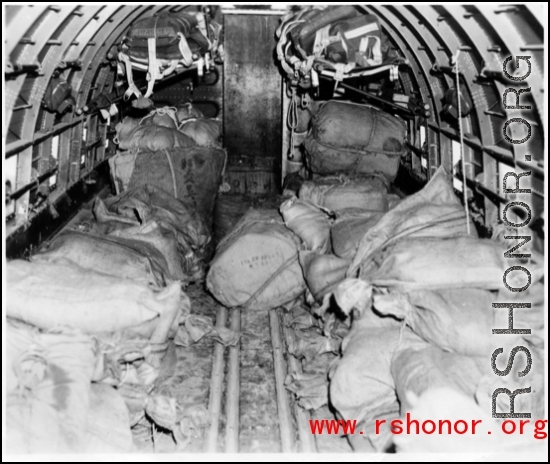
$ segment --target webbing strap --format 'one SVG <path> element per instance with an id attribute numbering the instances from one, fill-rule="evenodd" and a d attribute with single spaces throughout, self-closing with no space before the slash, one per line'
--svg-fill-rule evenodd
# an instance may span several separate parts
<path id="1" fill-rule="evenodd" d="M 158 65 L 156 57 L 156 37 L 151 37 L 153 38 L 148 38 L 148 57 L 149 61 L 148 66 L 148 84 L 146 93 L 144 97 L 145 99 L 152 95 L 154 85 L 159 76 L 159 72 Z"/>
<path id="2" fill-rule="evenodd" d="M 193 62 L 193 54 L 183 33 L 179 32 L 176 34 L 180 37 L 179 45 L 179 49 L 182 56 L 181 60 L 185 67 L 190 67 Z"/>
<path id="3" fill-rule="evenodd" d="M 133 80 L 132 65 L 129 58 L 125 53 L 119 52 L 118 56 L 119 60 L 124 62 L 126 70 L 127 77 L 128 83 L 128 88 L 123 97 L 124 100 L 128 100 L 132 95 L 136 95 L 137 98 L 141 98 L 142 94 L 141 93 L 135 84 Z"/>
<path id="4" fill-rule="evenodd" d="M 298 260 L 298 255 L 297 253 L 291 257 L 281 264 L 281 265 L 270 278 L 265 281 L 256 291 L 241 307 L 243 309 L 247 309 L 257 298 L 274 280 L 295 262 Z"/>

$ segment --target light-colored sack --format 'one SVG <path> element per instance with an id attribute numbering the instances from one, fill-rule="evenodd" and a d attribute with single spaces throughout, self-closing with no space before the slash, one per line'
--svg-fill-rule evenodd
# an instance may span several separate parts
<path id="1" fill-rule="evenodd" d="M 341 176 L 337 177 L 326 177 L 302 183 L 299 193 L 299 198 L 303 200 L 308 200 L 319 206 L 334 211 L 351 208 L 359 208 L 365 210 L 386 212 L 388 210 L 387 193 L 387 185 L 385 180 L 381 177 L 363 177 L 349 178 Z"/>
<path id="2" fill-rule="evenodd" d="M 110 232 L 134 226 L 144 226 L 154 221 L 165 231 L 169 231 L 177 238 L 179 255 L 187 279 L 198 279 L 205 274 L 203 270 L 205 260 L 209 258 L 212 248 L 211 236 L 206 225 L 198 213 L 178 200 L 168 193 L 152 185 L 145 185 L 128 190 L 119 196 L 106 198 L 105 202 L 97 198 L 94 208 L 94 213 L 98 222 L 104 225 Z"/>
<path id="3" fill-rule="evenodd" d="M 488 239 L 480 239 L 470 236 L 463 236 L 451 238 L 417 238 L 398 241 L 379 251 L 373 255 L 368 267 L 363 269 L 362 278 L 376 286 L 389 287 L 395 290 L 406 291 L 416 289 L 429 289 L 467 287 L 495 290 L 499 290 L 503 285 L 503 276 L 508 267 L 513 265 L 513 260 L 504 258 L 505 248 L 500 244 Z M 523 272 L 513 271 L 507 277 L 507 283 L 513 287 L 522 288 L 527 282 L 527 277 Z"/>
<path id="4" fill-rule="evenodd" d="M 76 231 L 64 231 L 56 237 L 39 253 L 32 256 L 31 261 L 39 263 L 55 263 L 59 261 L 69 260 L 84 269 L 111 276 L 129 279 L 140 283 L 158 286 L 163 286 L 171 280 L 168 265 L 163 255 L 156 247 L 145 241 L 141 241 L 130 238 L 122 238 L 111 235 L 101 235 L 87 234 Z"/>
<path id="5" fill-rule="evenodd" d="M 128 152 L 118 152 L 108 160 L 110 169 L 111 177 L 117 194 L 124 192 L 128 187 L 134 168 L 136 159 L 138 155 L 138 151 L 132 151 Z"/>
<path id="6" fill-rule="evenodd" d="M 488 359 L 495 348 L 495 336 L 491 333 L 495 325 L 492 303 L 496 301 L 493 293 L 486 290 L 471 288 L 451 288 L 435 290 L 415 290 L 405 294 L 396 293 L 380 294 L 374 294 L 374 306 L 380 314 L 391 315 L 402 320 L 418 335 L 427 342 L 443 350 L 471 356 L 484 356 Z"/>
<path id="7" fill-rule="evenodd" d="M 314 251 L 321 253 L 326 253 L 330 251 L 330 220 L 325 212 L 311 202 L 303 200 L 294 197 L 281 203 L 280 211 L 287 227 L 299 237 L 304 243 L 307 250 Z"/>
<path id="8" fill-rule="evenodd" d="M 311 129 L 304 143 L 308 165 L 313 172 L 323 175 L 340 173 L 351 174 L 382 174 L 391 182 L 397 174 L 401 158 L 406 152 L 406 126 L 404 122 L 390 114 L 373 107 L 349 102 L 330 101 L 321 106 L 312 120 Z"/>
<path id="9" fill-rule="evenodd" d="M 133 118 L 129 116 L 125 116 L 122 121 L 118 123 L 115 127 L 116 132 L 115 143 L 120 144 L 121 140 L 125 142 L 129 140 L 129 135 L 135 127 L 139 126 L 140 120 L 139 118 Z"/>
<path id="10" fill-rule="evenodd" d="M 401 414 L 404 415 L 411 410 L 413 406 L 410 402 L 410 393 L 418 396 L 430 388 L 441 387 L 448 387 L 466 394 L 473 399 L 479 382 L 482 376 L 491 372 L 490 359 L 485 356 L 469 356 L 445 351 L 424 341 L 409 328 L 404 326 L 401 335 L 399 345 L 393 355 L 391 362 L 391 370 L 395 386 L 401 405 Z"/>
<path id="11" fill-rule="evenodd" d="M 94 342 L 90 337 L 74 331 L 66 330 L 62 332 L 40 333 L 36 329 L 8 324 L 8 344 L 13 346 L 7 353 L 18 355 L 7 359 L 7 368 L 16 374 L 17 386 L 6 394 L 6 442 L 9 448 L 2 451 L 10 453 L 43 453 L 78 452 L 82 450 L 87 438 L 87 419 L 90 406 L 90 386 L 96 366 L 96 355 Z M 12 300 L 8 299 L 8 309 Z"/>
<path id="12" fill-rule="evenodd" d="M 185 276 L 182 264 L 182 260 L 179 254 L 177 237 L 171 230 L 163 228 L 155 221 L 151 221 L 144 225 L 136 226 L 124 229 L 115 230 L 109 234 L 109 237 L 116 237 L 129 240 L 148 243 L 156 248 L 163 256 L 167 264 L 171 280 L 185 280 Z"/>
<path id="13" fill-rule="evenodd" d="M 274 308 L 293 300 L 305 290 L 305 284 L 298 258 L 299 239 L 285 227 L 278 213 L 272 210 L 250 209 L 232 231 L 219 245 L 207 276 L 207 287 L 217 300 L 229 307 L 241 306 L 245 308 L 264 309 Z"/>
<path id="14" fill-rule="evenodd" d="M 446 171 L 441 166 L 424 188 L 418 192 L 406 198 L 382 217 L 378 223 L 369 230 L 362 239 L 355 257 L 348 273 L 349 277 L 361 276 L 365 267 L 370 263 L 373 254 L 378 250 L 394 241 L 405 238 L 420 237 L 453 237 L 467 234 L 466 219 L 464 209 L 454 192 L 452 184 Z M 475 236 L 475 227 L 470 231 Z"/>
<path id="15" fill-rule="evenodd" d="M 383 212 L 379 212 L 356 209 L 341 210 L 333 224 L 331 230 L 331 241 L 333 250 L 335 255 L 341 258 L 352 260 L 356 253 L 360 243 L 366 233 L 373 227 L 374 227 L 384 214 Z"/>
<path id="16" fill-rule="evenodd" d="M 400 323 L 390 318 L 379 318 L 371 312 L 364 313 L 359 321 L 354 321 L 352 330 L 342 343 L 342 357 L 331 370 L 329 396 L 332 405 L 343 419 L 369 423 L 374 422 L 378 418 L 396 414 L 399 410 L 399 405 L 393 384 L 393 380 L 390 369 L 390 363 L 392 355 L 399 341 Z M 383 440 L 372 434 L 368 438 L 378 451 L 383 449 L 389 437 L 385 436 Z"/>
<path id="17" fill-rule="evenodd" d="M 300 262 L 307 285 L 315 300 L 322 301 L 325 294 L 332 292 L 339 283 L 345 279 L 347 269 L 350 263 L 350 260 L 341 259 L 333 255 L 326 255 L 305 251 L 300 251 Z"/>
<path id="18" fill-rule="evenodd" d="M 108 332 L 126 329 L 154 319 L 159 319 L 162 314 L 174 312 L 174 306 L 181 307 L 181 284 L 177 281 L 157 293 L 145 285 L 129 280 L 96 273 L 84 269 L 68 261 L 53 264 L 45 263 L 32 263 L 21 260 L 7 262 L 7 302 L 6 309 L 7 315 L 31 324 L 41 329 L 48 330 L 60 326 L 66 326 L 81 330 L 86 333 Z"/>
<path id="19" fill-rule="evenodd" d="M 195 146 L 195 141 L 191 138 L 176 129 L 152 124 L 137 125 L 127 132 L 125 130 L 121 132 L 118 138 L 118 145 L 120 150 L 126 150 L 147 151 L 155 152 L 163 150 L 169 150 L 175 148 L 190 148 Z M 146 152 L 143 156 L 147 156 Z"/>
<path id="20" fill-rule="evenodd" d="M 182 122 L 179 128 L 180 132 L 191 138 L 199 146 L 220 146 L 221 128 L 220 121 L 215 119 L 201 118 L 191 118 Z"/>
<path id="21" fill-rule="evenodd" d="M 506 434 L 501 431 L 502 423 L 491 417 L 489 404 L 475 403 L 473 399 L 467 395 L 447 387 L 437 387 L 426 390 L 420 397 L 414 397 L 414 406 L 411 410 L 411 417 L 421 424 L 426 422 L 426 429 L 430 430 L 432 426 L 428 421 L 435 422 L 436 430 L 434 434 L 417 433 L 394 435 L 393 440 L 396 446 L 397 453 L 427 453 L 462 453 L 458 460 L 465 455 L 478 455 L 505 456 L 512 459 L 516 456 L 531 454 L 536 457 L 547 455 L 547 444 L 545 439 L 533 439 L 533 432 L 519 433 L 519 419 L 514 420 L 517 428 L 516 433 Z M 464 430 L 464 423 L 468 425 L 468 430 L 459 436 L 453 426 L 456 422 L 458 430 Z M 475 433 L 472 433 L 472 424 L 476 421 Z M 442 430 L 439 434 L 439 424 L 442 420 Z M 450 434 L 448 426 L 449 421 L 451 425 Z"/>
<path id="22" fill-rule="evenodd" d="M 87 420 L 86 435 L 86 444 L 83 452 L 90 454 L 119 453 L 128 453 L 133 451 L 134 447 L 132 435 L 130 428 L 130 422 L 128 410 L 123 397 L 112 387 L 108 385 L 93 383 L 91 386 L 90 403 L 90 407 Z"/>

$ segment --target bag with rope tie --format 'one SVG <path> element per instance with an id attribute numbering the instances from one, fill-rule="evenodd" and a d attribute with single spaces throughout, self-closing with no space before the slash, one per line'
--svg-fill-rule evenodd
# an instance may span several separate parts
<path id="1" fill-rule="evenodd" d="M 305 291 L 305 282 L 299 261 L 298 250 L 301 241 L 287 228 L 276 210 L 262 209 L 250 209 L 236 226 L 218 245 L 215 256 L 211 263 L 206 282 L 208 289 L 217 300 L 227 307 L 241 307 L 245 309 L 266 310 L 280 306 L 293 300 Z"/>
<path id="2" fill-rule="evenodd" d="M 204 14 L 200 13 L 191 14 L 187 13 L 165 14 L 142 19 L 131 26 L 126 35 L 124 43 L 118 57 L 125 65 L 129 88 L 125 95 L 126 100 L 135 94 L 139 98 L 143 97 L 133 82 L 132 70 L 135 69 L 148 72 L 148 86 L 145 98 L 151 96 L 155 81 L 173 73 L 178 66 L 189 67 L 196 65 L 201 75 L 204 66 L 209 67 L 210 51 L 217 51 L 221 27 L 214 22 L 207 20 Z"/>

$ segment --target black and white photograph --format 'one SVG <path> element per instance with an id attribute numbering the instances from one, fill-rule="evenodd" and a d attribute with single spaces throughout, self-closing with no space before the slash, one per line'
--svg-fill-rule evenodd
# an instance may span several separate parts
<path id="1" fill-rule="evenodd" d="M 545 221 L 547 206 L 547 3 L 168 3 L 41 3 L 3 2 L 3 221 L 2 310 L 2 462 L 91 461 L 296 461 L 425 462 L 480 461 L 548 462 L 547 242 Z"/>

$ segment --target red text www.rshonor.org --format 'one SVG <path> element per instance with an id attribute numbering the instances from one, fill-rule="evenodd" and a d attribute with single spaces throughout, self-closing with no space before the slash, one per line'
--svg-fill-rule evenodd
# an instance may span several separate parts
<path id="1" fill-rule="evenodd" d="M 450 435 L 479 434 L 482 420 L 427 420 L 419 421 L 411 418 L 409 412 L 404 419 L 396 419 L 389 422 L 382 420 L 375 420 L 375 434 L 381 434 L 384 427 L 389 427 L 390 432 L 395 435 L 405 434 L 410 435 Z M 309 420 L 311 433 L 315 435 L 328 434 L 363 435 L 363 430 L 357 430 L 357 420 L 329 420 Z M 507 435 L 516 434 L 524 435 L 532 432 L 535 439 L 547 439 L 546 429 L 548 420 L 538 420 L 534 421 L 526 420 L 515 421 L 507 420 L 502 422 L 498 431 Z M 483 433 L 492 433 L 492 430 Z"/>

